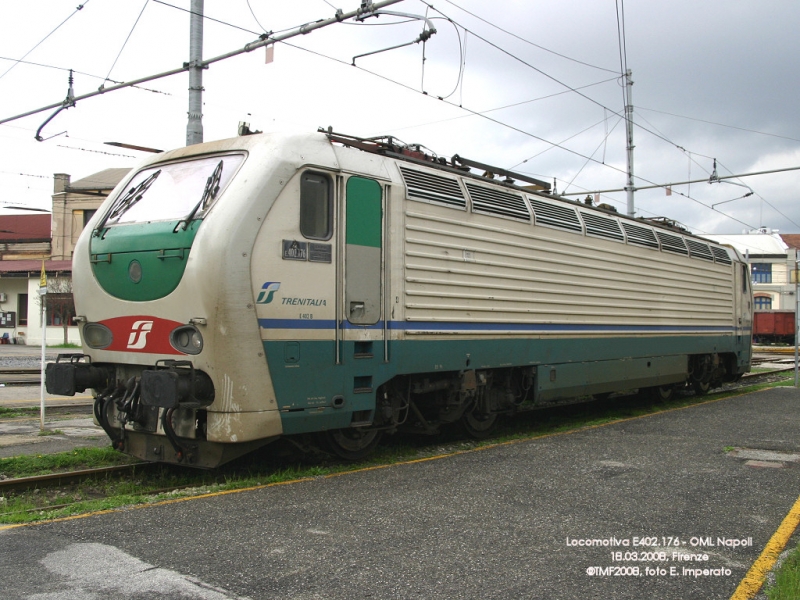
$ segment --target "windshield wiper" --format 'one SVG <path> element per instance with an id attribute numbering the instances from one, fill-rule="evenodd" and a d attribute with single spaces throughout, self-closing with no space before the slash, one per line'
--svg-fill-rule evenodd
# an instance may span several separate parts
<path id="1" fill-rule="evenodd" d="M 161 173 L 161 168 L 149 176 L 135 187 L 133 187 L 115 201 L 109 211 L 95 229 L 95 233 L 103 229 L 106 223 L 110 220 L 119 219 L 122 215 L 139 201 Z"/>
<path id="2" fill-rule="evenodd" d="M 199 202 L 195 205 L 190 213 L 183 219 L 179 222 L 174 231 L 177 231 L 183 224 L 183 230 L 186 230 L 188 223 L 193 220 L 198 211 L 205 211 L 216 198 L 220 188 L 220 184 L 224 161 L 220 160 L 212 174 L 207 180 L 203 194 Z"/>

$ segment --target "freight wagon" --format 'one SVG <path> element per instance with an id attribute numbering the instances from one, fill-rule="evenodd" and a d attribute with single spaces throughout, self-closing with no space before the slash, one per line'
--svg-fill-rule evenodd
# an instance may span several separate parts
<path id="1" fill-rule="evenodd" d="M 795 337 L 795 315 L 794 311 L 784 310 L 771 310 L 769 311 L 755 311 L 753 315 L 753 341 L 758 344 L 777 343 L 793 344 Z"/>

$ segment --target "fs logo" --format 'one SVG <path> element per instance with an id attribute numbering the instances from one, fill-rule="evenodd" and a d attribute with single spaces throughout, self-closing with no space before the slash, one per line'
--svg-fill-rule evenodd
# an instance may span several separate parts
<path id="1" fill-rule="evenodd" d="M 262 289 L 259 294 L 256 303 L 259 304 L 268 304 L 273 300 L 273 296 L 275 292 L 279 290 L 280 286 L 280 282 L 267 282 L 263 284 Z"/>
<path id="2" fill-rule="evenodd" d="M 152 330 L 154 322 L 141 320 L 142 321 L 135 321 L 132 326 L 131 332 L 128 339 L 127 349 L 136 349 L 136 350 L 145 348 L 147 342 L 146 338 L 148 333 Z"/>

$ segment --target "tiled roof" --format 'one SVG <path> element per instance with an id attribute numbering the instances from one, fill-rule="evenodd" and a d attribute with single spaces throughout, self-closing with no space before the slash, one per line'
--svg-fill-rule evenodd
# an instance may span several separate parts
<path id="1" fill-rule="evenodd" d="M 82 190 L 111 190 L 130 172 L 130 168 L 109 168 L 86 177 L 70 183 L 67 191 L 78 192 Z"/>
<path id="2" fill-rule="evenodd" d="M 800 234 L 780 234 L 781 239 L 791 248 L 800 249 Z"/>
<path id="3" fill-rule="evenodd" d="M 33 259 L 34 260 L 0 260 L 0 273 L 14 273 L 35 272 L 37 273 L 41 271 L 42 261 Z M 45 272 L 71 272 L 72 264 L 72 260 L 45 260 Z"/>
<path id="4" fill-rule="evenodd" d="M 0 215 L 0 242 L 19 242 L 50 241 L 51 237 L 51 214 L 35 214 L 33 215 Z"/>

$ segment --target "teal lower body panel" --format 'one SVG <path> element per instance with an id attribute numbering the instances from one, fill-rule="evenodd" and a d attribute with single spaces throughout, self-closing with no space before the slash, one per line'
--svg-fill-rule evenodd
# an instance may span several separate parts
<path id="1" fill-rule="evenodd" d="M 393 340 L 388 343 L 388 357 L 383 356 L 383 342 L 340 342 L 340 364 L 335 364 L 335 341 L 263 341 L 285 433 L 289 434 L 336 429 L 349 426 L 353 421 L 370 422 L 375 407 L 377 389 L 397 375 L 426 374 L 515 367 L 537 367 L 537 396 L 549 402 L 579 395 L 676 383 L 686 378 L 689 355 L 718 353 L 733 357 L 732 365 L 736 373 L 749 371 L 750 339 L 727 335 L 663 336 L 596 338 L 560 338 L 416 339 Z"/>
<path id="2" fill-rule="evenodd" d="M 587 395 L 674 384 L 686 380 L 688 372 L 688 357 L 684 355 L 644 357 L 599 361 L 537 366 L 536 391 L 535 397 L 537 403 L 553 402 L 566 397 L 577 397 Z"/>

